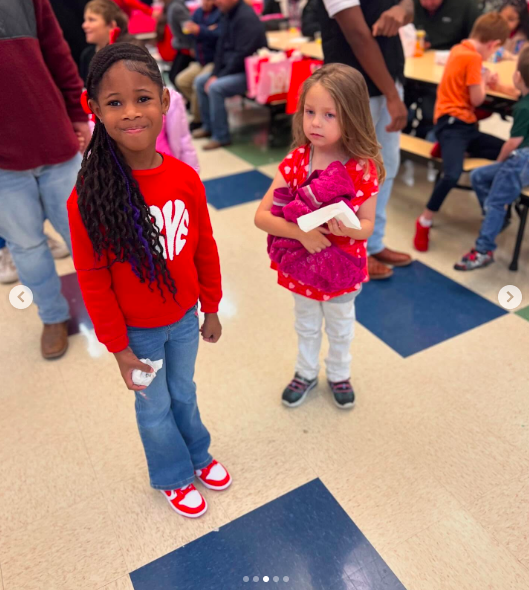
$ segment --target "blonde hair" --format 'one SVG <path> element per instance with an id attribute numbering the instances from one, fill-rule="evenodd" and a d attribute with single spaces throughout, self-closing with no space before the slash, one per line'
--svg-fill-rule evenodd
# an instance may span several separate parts
<path id="1" fill-rule="evenodd" d="M 338 121 L 342 135 L 342 143 L 348 155 L 356 160 L 366 160 L 364 171 L 368 171 L 368 160 L 372 160 L 376 167 L 380 185 L 385 177 L 385 170 L 370 111 L 369 98 L 367 87 L 364 77 L 355 68 L 342 64 L 333 63 L 323 66 L 304 82 L 298 103 L 298 107 L 292 122 L 294 146 L 298 147 L 310 143 L 303 130 L 304 107 L 307 94 L 312 87 L 319 84 L 327 90 L 335 103 Z"/>
<path id="2" fill-rule="evenodd" d="M 120 38 L 128 33 L 128 18 L 126 15 L 113 0 L 90 0 L 85 7 L 85 12 L 90 11 L 101 16 L 109 27 L 114 20 L 121 31 Z"/>

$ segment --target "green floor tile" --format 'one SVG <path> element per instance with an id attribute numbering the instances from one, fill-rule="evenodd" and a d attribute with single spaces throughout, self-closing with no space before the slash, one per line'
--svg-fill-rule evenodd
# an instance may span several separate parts
<path id="1" fill-rule="evenodd" d="M 282 161 L 285 156 L 288 152 L 288 146 L 270 148 L 265 145 L 248 144 L 235 142 L 232 145 L 225 148 L 232 153 L 256 167 Z"/>
<path id="2" fill-rule="evenodd" d="M 235 129 L 232 133 L 232 144 L 225 149 L 256 167 L 273 163 L 279 163 L 289 151 L 291 142 L 291 133 L 290 128 L 278 126 L 275 132 L 274 142 L 274 146 L 269 146 L 268 125 L 266 124 L 244 129 Z"/>
<path id="3" fill-rule="evenodd" d="M 516 314 L 525 319 L 529 321 L 529 306 L 526 307 L 521 309 L 515 312 Z"/>

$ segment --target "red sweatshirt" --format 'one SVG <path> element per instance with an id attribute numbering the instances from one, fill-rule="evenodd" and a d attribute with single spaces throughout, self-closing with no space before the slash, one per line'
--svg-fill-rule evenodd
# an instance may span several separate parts
<path id="1" fill-rule="evenodd" d="M 0 79 L 2 83 L 0 94 L 0 168 L 17 171 L 30 169 L 43 165 L 51 165 L 65 162 L 74 157 L 80 147 L 72 126 L 72 122 L 88 122 L 80 104 L 82 85 L 76 65 L 48 0 L 14 0 L 0 3 Z"/>
<path id="2" fill-rule="evenodd" d="M 97 260 L 78 208 L 75 188 L 68 201 L 68 208 L 74 263 L 77 272 L 83 298 L 99 340 L 112 352 L 119 352 L 128 346 L 126 327 L 154 328 L 171 324 L 179 320 L 200 299 L 203 313 L 216 313 L 222 296 L 219 257 L 212 231 L 204 188 L 197 174 L 191 167 L 165 154 L 164 161 L 158 168 L 132 172 L 163 237 L 162 242 L 168 268 L 177 288 L 176 301 L 164 285 L 165 303 L 156 284 L 149 290 L 148 283 L 141 283 L 132 270 L 130 263 L 117 263 L 109 268 L 101 268 L 113 261 L 113 255 L 107 253 Z"/>

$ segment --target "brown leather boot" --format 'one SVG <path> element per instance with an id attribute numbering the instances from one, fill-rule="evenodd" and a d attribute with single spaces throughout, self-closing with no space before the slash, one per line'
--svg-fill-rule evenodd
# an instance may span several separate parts
<path id="1" fill-rule="evenodd" d="M 389 265 L 395 267 L 399 267 L 408 266 L 412 261 L 412 257 L 408 254 L 392 250 L 388 248 L 384 248 L 380 253 L 373 255 L 373 258 L 386 265 Z"/>
<path id="2" fill-rule="evenodd" d="M 211 137 L 211 132 L 203 128 L 198 128 L 200 129 L 195 129 L 192 133 L 192 137 L 196 139 L 207 138 Z"/>
<path id="3" fill-rule="evenodd" d="M 41 350 L 43 358 L 48 360 L 60 358 L 66 353 L 68 346 L 68 321 L 52 324 L 44 324 L 41 340 Z"/>
<path id="4" fill-rule="evenodd" d="M 203 150 L 208 151 L 218 149 L 218 148 L 226 146 L 231 145 L 231 141 L 225 142 L 220 142 L 216 140 L 212 139 L 202 147 Z"/>
<path id="5" fill-rule="evenodd" d="M 368 269 L 369 275 L 371 280 L 378 280 L 387 279 L 392 276 L 393 272 L 391 268 L 380 262 L 372 256 L 368 256 Z"/>

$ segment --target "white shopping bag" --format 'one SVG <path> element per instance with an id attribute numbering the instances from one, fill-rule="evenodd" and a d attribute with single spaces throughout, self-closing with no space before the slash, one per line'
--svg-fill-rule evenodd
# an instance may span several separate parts
<path id="1" fill-rule="evenodd" d="M 413 57 L 415 53 L 416 48 L 417 32 L 415 26 L 411 23 L 400 28 L 399 33 L 404 52 L 406 58 Z"/>

